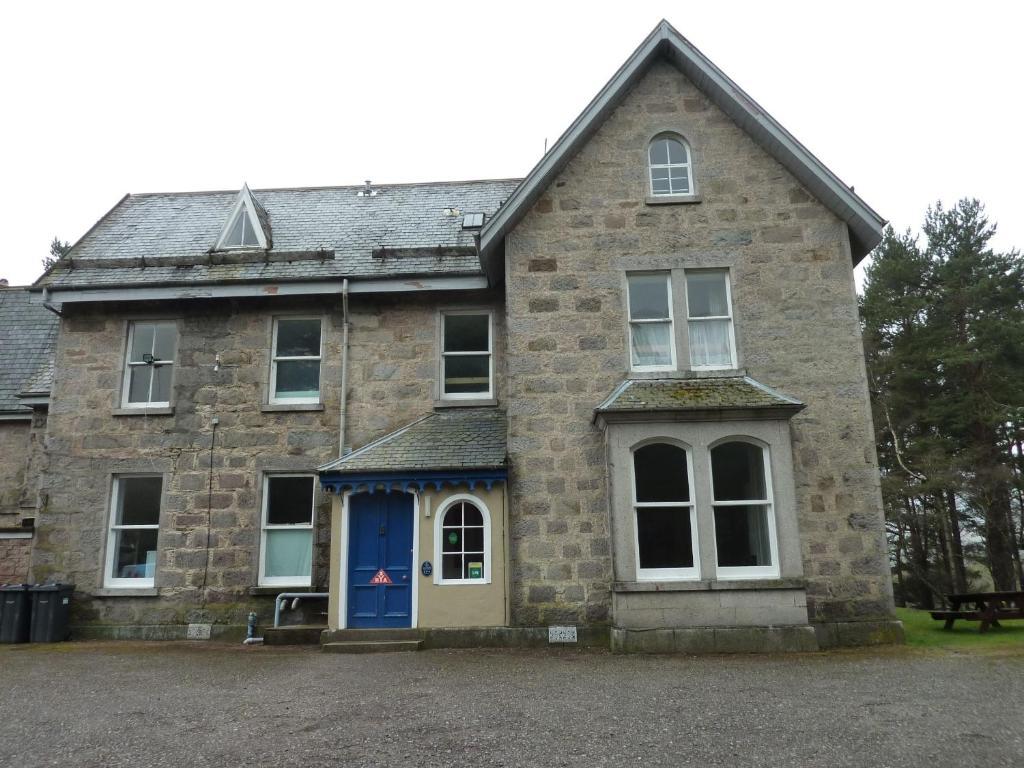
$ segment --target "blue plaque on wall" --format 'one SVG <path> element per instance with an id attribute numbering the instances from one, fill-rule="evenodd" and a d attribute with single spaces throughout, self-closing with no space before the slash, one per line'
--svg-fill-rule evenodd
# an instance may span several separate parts
<path id="1" fill-rule="evenodd" d="M 424 561 L 421 566 L 421 571 L 423 575 L 429 577 L 432 573 L 432 563 L 429 561 Z"/>

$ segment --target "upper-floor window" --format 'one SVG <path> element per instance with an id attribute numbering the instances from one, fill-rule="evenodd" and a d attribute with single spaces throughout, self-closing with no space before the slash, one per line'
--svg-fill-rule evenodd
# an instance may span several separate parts
<path id="1" fill-rule="evenodd" d="M 129 329 L 126 360 L 124 374 L 122 403 L 126 407 L 169 407 L 177 332 L 176 324 L 172 322 L 147 322 L 137 321 L 130 324 Z"/>
<path id="2" fill-rule="evenodd" d="M 671 370 L 675 368 L 675 351 L 673 327 L 671 292 L 671 279 L 669 273 L 639 273 L 628 275 L 628 293 L 631 369 L 639 371 Z"/>
<path id="3" fill-rule="evenodd" d="M 221 244 L 222 248 L 258 248 L 260 244 L 253 222 L 244 205 L 238 211 L 234 220 Z"/>
<path id="4" fill-rule="evenodd" d="M 107 541 L 104 586 L 114 587 L 153 588 L 157 561 L 157 549 L 162 481 L 160 476 L 122 476 L 114 477 Z"/>
<path id="5" fill-rule="evenodd" d="M 314 404 L 320 402 L 320 369 L 322 354 L 322 318 L 277 318 L 274 323 L 271 374 L 270 402 L 278 404 Z"/>
<path id="6" fill-rule="evenodd" d="M 442 349 L 441 354 L 441 398 L 446 399 L 493 398 L 493 364 L 491 316 L 489 312 L 470 311 L 442 313 L 441 318 Z"/>
<path id="7" fill-rule="evenodd" d="M 651 196 L 681 196 L 693 194 L 692 166 L 689 147 L 685 141 L 671 134 L 658 136 L 650 143 L 648 153 Z"/>
<path id="8" fill-rule="evenodd" d="M 696 515 L 691 489 L 691 471 L 688 453 L 681 447 L 667 443 L 653 443 L 636 449 L 633 454 L 633 500 L 636 532 L 638 579 L 674 578 L 697 578 L 699 574 Z"/>
<path id="9" fill-rule="evenodd" d="M 726 270 L 687 270 L 686 274 L 689 348 L 691 368 L 696 369 L 727 369 L 736 367 L 736 362 L 729 276 Z"/>
<path id="10" fill-rule="evenodd" d="M 768 453 L 764 447 L 741 441 L 729 441 L 713 447 L 710 452 L 711 461 L 717 573 L 720 578 L 747 578 L 755 576 L 769 577 L 779 575 L 775 552 L 775 537 Z"/>

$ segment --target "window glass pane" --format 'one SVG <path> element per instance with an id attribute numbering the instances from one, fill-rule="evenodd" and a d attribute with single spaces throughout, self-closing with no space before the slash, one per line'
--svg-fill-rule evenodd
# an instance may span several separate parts
<path id="1" fill-rule="evenodd" d="M 628 277 L 630 319 L 634 320 L 641 319 L 667 319 L 669 315 L 668 281 L 665 274 L 635 274 Z"/>
<path id="2" fill-rule="evenodd" d="M 442 526 L 461 526 L 462 522 L 462 516 L 463 504 L 459 503 L 454 505 L 446 511 Z"/>
<path id="3" fill-rule="evenodd" d="M 671 170 L 671 190 L 673 194 L 687 194 L 689 191 L 689 183 L 687 169 L 683 167 L 681 168 L 675 168 Z"/>
<path id="4" fill-rule="evenodd" d="M 726 287 L 726 274 L 722 272 L 686 272 L 688 310 L 689 317 L 730 316 Z"/>
<path id="5" fill-rule="evenodd" d="M 638 508 L 636 512 L 640 567 L 644 569 L 663 568 L 690 568 L 694 566 L 689 509 L 682 507 L 670 508 Z"/>
<path id="6" fill-rule="evenodd" d="M 743 442 L 730 442 L 715 447 L 711 452 L 714 500 L 720 501 L 768 499 L 765 482 L 763 449 L 759 446 Z"/>
<path id="7" fill-rule="evenodd" d="M 687 163 L 687 158 L 685 149 L 681 142 L 669 139 L 665 141 L 668 151 L 668 162 L 671 164 L 682 164 Z"/>
<path id="8" fill-rule="evenodd" d="M 156 360 L 171 361 L 174 359 L 174 349 L 176 337 L 176 326 L 171 323 L 163 323 L 153 326 L 155 337 L 153 353 Z"/>
<path id="9" fill-rule="evenodd" d="M 114 538 L 114 545 L 113 571 L 110 575 L 114 578 L 154 578 L 156 564 L 158 531 L 154 529 L 130 529 L 116 531 Z"/>
<path id="10" fill-rule="evenodd" d="M 267 525 L 304 524 L 311 524 L 315 480 L 311 477 L 276 477 L 272 476 L 268 478 Z"/>
<path id="11" fill-rule="evenodd" d="M 289 577 L 310 577 L 311 569 L 313 532 L 310 528 L 298 530 L 266 530 L 266 557 L 263 576 L 272 578 Z"/>
<path id="12" fill-rule="evenodd" d="M 730 331 L 731 320 L 700 320 L 692 321 L 688 324 L 691 365 L 700 366 L 728 367 L 732 365 L 732 357 Z"/>
<path id="13" fill-rule="evenodd" d="M 463 569 L 462 564 L 463 560 L 461 554 L 444 555 L 442 559 L 442 578 L 446 580 L 450 579 L 455 580 L 462 578 Z"/>
<path id="14" fill-rule="evenodd" d="M 644 366 L 666 366 L 671 365 L 671 323 L 637 323 L 631 324 L 631 331 L 632 363 L 633 367 Z"/>
<path id="15" fill-rule="evenodd" d="M 474 553 L 482 553 L 484 548 L 484 538 L 483 527 L 478 528 L 466 528 L 464 531 L 464 551 Z"/>
<path id="16" fill-rule="evenodd" d="M 277 346 L 275 356 L 280 357 L 294 357 L 309 356 L 318 357 L 320 353 L 321 320 L 315 319 L 278 319 L 277 324 Z"/>
<path id="17" fill-rule="evenodd" d="M 464 523 L 467 526 L 483 526 L 483 519 L 481 511 L 473 505 L 468 503 L 463 503 L 464 513 L 465 514 Z"/>
<path id="18" fill-rule="evenodd" d="M 243 244 L 247 246 L 254 246 L 258 245 L 258 241 L 251 220 L 247 214 L 243 213 L 242 217 L 243 221 Z"/>
<path id="19" fill-rule="evenodd" d="M 154 366 L 147 365 L 131 366 L 129 377 L 129 387 L 128 402 L 133 403 L 144 403 L 149 402 L 149 395 L 151 378 Z"/>
<path id="20" fill-rule="evenodd" d="M 157 525 L 159 521 L 160 499 L 162 484 L 162 477 L 122 477 L 117 479 L 118 489 L 118 512 L 115 525 Z"/>
<path id="21" fill-rule="evenodd" d="M 767 511 L 766 505 L 750 505 L 748 506 L 716 507 L 714 512 L 716 545 L 718 556 L 718 566 L 725 567 L 771 566 Z"/>
<path id="22" fill-rule="evenodd" d="M 490 388 L 489 370 L 490 366 L 489 355 L 462 355 L 444 357 L 444 390 L 447 394 L 470 393 L 487 393 Z"/>
<path id="23" fill-rule="evenodd" d="M 671 193 L 670 183 L 668 178 L 664 178 L 660 179 L 652 179 L 652 194 L 657 195 L 666 195 Z"/>
<path id="24" fill-rule="evenodd" d="M 442 528 L 442 552 L 463 552 L 462 528 Z"/>
<path id="25" fill-rule="evenodd" d="M 668 163 L 669 153 L 668 147 L 669 141 L 665 139 L 657 139 L 650 144 L 649 157 L 651 165 L 663 165 Z"/>
<path id="26" fill-rule="evenodd" d="M 131 362 L 141 362 L 144 354 L 152 353 L 153 349 L 154 329 L 154 325 L 147 323 L 138 323 L 133 326 L 131 353 L 129 358 Z"/>
<path id="27" fill-rule="evenodd" d="M 443 320 L 444 328 L 444 352 L 489 352 L 489 315 L 446 315 Z"/>
<path id="28" fill-rule="evenodd" d="M 686 454 L 684 449 L 668 444 L 658 443 L 641 447 L 634 452 L 634 462 L 636 497 L 637 502 L 684 502 L 690 499 L 688 481 Z"/>
<path id="29" fill-rule="evenodd" d="M 245 214 L 244 208 L 239 210 L 238 214 L 229 233 L 224 242 L 225 247 L 237 247 L 242 245 L 244 240 L 244 226 Z"/>
<path id="30" fill-rule="evenodd" d="M 170 396 L 171 382 L 173 365 L 168 364 L 164 365 L 146 366 L 152 368 L 153 384 L 151 396 L 151 402 L 170 402 Z"/>
<path id="31" fill-rule="evenodd" d="M 319 378 L 320 362 L 316 360 L 285 360 L 276 363 L 277 376 L 275 394 L 275 398 L 316 398 L 319 394 Z"/>

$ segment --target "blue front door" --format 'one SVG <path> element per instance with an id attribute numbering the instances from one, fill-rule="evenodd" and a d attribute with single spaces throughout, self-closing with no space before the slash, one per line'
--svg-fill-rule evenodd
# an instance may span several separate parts
<path id="1" fill-rule="evenodd" d="M 414 520 L 413 497 L 405 492 L 351 495 L 349 502 L 349 545 L 348 549 L 347 626 L 351 628 L 396 628 L 411 627 L 413 526 Z"/>

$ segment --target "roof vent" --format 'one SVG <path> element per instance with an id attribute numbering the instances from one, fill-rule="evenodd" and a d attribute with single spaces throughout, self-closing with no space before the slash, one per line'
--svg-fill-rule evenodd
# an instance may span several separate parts
<path id="1" fill-rule="evenodd" d="M 460 216 L 462 212 L 459 208 L 453 207 L 447 207 L 443 209 L 443 215 L 447 217 L 456 217 Z"/>
<path id="2" fill-rule="evenodd" d="M 468 213 L 464 216 L 462 225 L 463 229 L 478 229 L 482 227 L 484 222 L 484 213 Z"/>
<path id="3" fill-rule="evenodd" d="M 361 190 L 356 194 L 361 197 L 374 197 L 378 195 L 378 190 L 372 188 L 371 184 L 371 180 L 366 180 L 365 183 L 364 189 Z"/>

